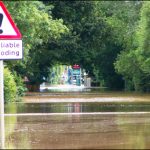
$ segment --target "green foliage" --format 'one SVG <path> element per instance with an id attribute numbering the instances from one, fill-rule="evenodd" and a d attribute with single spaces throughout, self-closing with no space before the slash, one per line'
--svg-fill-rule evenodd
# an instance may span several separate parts
<path id="1" fill-rule="evenodd" d="M 122 77 L 116 73 L 113 65 L 119 52 L 129 48 L 131 48 L 134 35 L 136 22 L 139 18 L 139 10 L 141 6 L 139 2 L 121 1 L 123 2 L 107 1 L 74 1 L 72 2 L 58 1 L 49 2 L 45 2 L 48 7 L 51 3 L 54 7 L 52 11 L 53 17 L 58 19 L 62 18 L 67 26 L 70 30 L 70 33 L 64 36 L 57 42 L 53 43 L 49 43 L 49 49 L 55 50 L 58 54 L 56 60 L 66 63 L 71 64 L 78 63 L 88 72 L 90 76 L 102 85 L 112 88 L 123 88 L 123 82 Z"/>
<path id="2" fill-rule="evenodd" d="M 138 41 L 139 45 L 137 50 L 136 53 L 138 57 L 137 58 L 140 64 L 140 67 L 143 72 L 149 74 L 150 76 L 150 41 L 149 43 L 150 39 L 150 18 L 149 20 L 150 14 L 150 2 L 144 2 L 143 6 L 141 10 L 141 19 L 139 25 L 139 27 L 137 33 L 138 37 Z"/>
<path id="3" fill-rule="evenodd" d="M 26 89 L 24 82 L 23 84 L 23 80 L 22 77 L 15 72 L 13 73 L 14 77 L 17 87 L 17 93 L 18 99 L 19 101 L 21 97 L 25 95 L 26 90 L 27 92 L 27 87 Z"/>
<path id="4" fill-rule="evenodd" d="M 15 71 L 22 76 L 28 76 L 28 77 L 32 83 L 38 82 L 41 83 L 42 81 L 43 76 L 47 76 L 47 71 L 49 66 L 52 62 L 51 58 L 51 53 L 48 48 L 47 45 L 48 42 L 57 41 L 63 34 L 68 32 L 68 28 L 64 25 L 63 24 L 63 20 L 61 19 L 56 19 L 54 20 L 51 15 L 51 10 L 53 7 L 52 5 L 46 6 L 40 1 L 6 1 L 4 2 L 12 17 L 21 32 L 23 37 L 23 41 L 24 59 L 21 61 L 11 61 L 7 62 L 7 66 L 12 70 Z M 56 53 L 52 52 L 52 55 Z M 50 57 L 46 56 L 50 55 Z"/>
<path id="5" fill-rule="evenodd" d="M 15 71 L 22 76 L 27 76 L 32 84 L 38 83 L 39 84 L 43 82 L 43 77 L 47 78 L 50 71 L 50 68 L 56 64 L 68 64 L 66 65 L 80 64 L 82 68 L 85 68 L 86 70 L 93 79 L 101 85 L 113 88 L 122 89 L 125 83 L 126 89 L 131 89 L 143 91 L 149 91 L 150 87 L 150 43 L 149 45 L 150 37 L 150 18 L 149 20 L 150 12 L 150 2 L 134 1 L 58 1 L 5 1 L 5 3 L 23 36 L 24 53 L 24 57 L 23 61 L 13 61 L 7 62 L 7 66 L 14 72 Z M 21 86 L 19 94 L 23 93 L 22 84 L 20 84 Z"/>
<path id="6" fill-rule="evenodd" d="M 5 68 L 4 71 L 4 97 L 5 103 L 12 102 L 16 101 L 17 95 L 17 88 L 14 77 L 11 72 L 10 72 L 8 68 Z"/>
<path id="7" fill-rule="evenodd" d="M 48 82 L 50 82 L 52 84 L 60 84 L 61 82 L 61 76 L 65 70 L 65 68 L 68 66 L 64 65 L 56 64 L 50 68 L 49 69 L 49 73 L 50 71 L 48 78 Z"/>
<path id="8" fill-rule="evenodd" d="M 133 45 L 128 51 L 124 52 L 123 52 L 119 55 L 115 64 L 116 69 L 119 73 L 123 75 L 126 81 L 126 83 L 132 83 L 133 86 L 136 91 L 150 91 L 150 43 L 149 45 L 150 35 L 149 37 L 150 30 L 149 25 L 150 27 L 150 21 L 149 17 L 150 13 L 150 3 L 148 2 L 143 2 L 143 3 L 140 14 L 140 20 L 135 29 L 136 29 L 136 31 L 133 37 L 134 37 L 132 44 Z"/>
<path id="9" fill-rule="evenodd" d="M 52 40 L 56 39 L 61 36 L 61 34 L 65 32 L 68 29 L 63 25 L 63 21 L 61 19 L 57 20 L 53 20 L 51 15 L 50 15 L 52 7 L 51 5 L 48 7 L 45 6 L 42 2 L 38 1 L 8 1 L 10 2 L 5 2 L 6 5 L 13 18 L 17 24 L 17 25 L 23 36 L 23 40 L 25 49 L 26 52 L 26 49 L 30 50 L 31 48 L 36 46 L 37 45 L 48 42 L 48 40 Z"/>
<path id="10" fill-rule="evenodd" d="M 84 68 L 85 68 L 89 75 L 97 80 L 101 80 L 102 82 L 106 79 L 106 86 L 110 86 L 111 84 L 116 87 L 116 84 L 109 83 L 111 79 L 109 81 L 109 77 L 107 78 L 104 77 L 110 75 L 112 79 L 114 75 L 116 79 L 116 77 L 115 72 L 113 66 L 113 62 L 115 57 L 120 49 L 117 49 L 119 46 L 116 45 L 117 48 L 116 48 L 115 52 L 112 52 L 111 47 L 107 46 L 111 44 L 113 48 L 115 44 L 112 44 L 111 40 L 113 35 L 112 34 L 111 27 L 106 20 L 105 16 L 102 14 L 100 9 L 99 8 L 100 2 L 86 1 L 79 1 L 67 2 L 64 1 L 60 2 L 50 2 L 54 5 L 53 14 L 54 18 L 61 18 L 63 19 L 65 24 L 69 27 L 71 33 L 64 37 L 63 38 L 59 43 L 55 43 L 55 51 L 57 51 L 57 49 L 61 49 L 62 52 L 60 52 L 59 60 L 72 65 L 76 63 L 81 65 L 83 69 Z M 107 64 L 105 63 L 107 58 L 111 59 L 109 60 L 108 60 Z"/>
<path id="11" fill-rule="evenodd" d="M 122 51 L 120 55 L 118 55 L 117 61 L 115 63 L 115 67 L 118 72 L 121 73 L 126 77 L 130 77 L 130 78 L 134 76 L 134 74 L 138 73 L 140 71 L 138 65 L 139 67 L 139 65 L 136 59 L 136 55 L 135 55 L 134 51 L 129 51 L 131 52 L 126 51 Z"/>

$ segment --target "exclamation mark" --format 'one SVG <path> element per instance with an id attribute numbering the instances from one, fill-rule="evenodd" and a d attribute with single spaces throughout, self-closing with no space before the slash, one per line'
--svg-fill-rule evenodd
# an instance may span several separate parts
<path id="1" fill-rule="evenodd" d="M 3 19 L 3 14 L 0 13 L 0 27 L 1 27 Z M 2 28 L 1 30 L 0 28 L 0 34 L 4 33 L 3 32 Z"/>

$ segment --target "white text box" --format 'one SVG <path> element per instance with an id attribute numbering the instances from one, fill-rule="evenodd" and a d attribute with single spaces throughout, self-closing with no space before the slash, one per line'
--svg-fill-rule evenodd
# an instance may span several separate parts
<path id="1" fill-rule="evenodd" d="M 22 46 L 22 40 L 0 40 L 0 58 L 1 60 L 8 59 L 22 59 L 23 55 Z"/>

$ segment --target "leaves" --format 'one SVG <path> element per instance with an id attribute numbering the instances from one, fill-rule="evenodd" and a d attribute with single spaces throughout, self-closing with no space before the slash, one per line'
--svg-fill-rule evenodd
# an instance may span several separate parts
<path id="1" fill-rule="evenodd" d="M 34 64 L 39 61 L 38 65 L 40 62 L 41 58 L 38 58 L 38 55 L 45 52 L 45 50 L 41 48 L 39 50 L 39 46 L 45 45 L 49 42 L 57 40 L 65 33 L 69 31 L 67 27 L 63 24 L 63 20 L 61 19 L 53 19 L 51 15 L 51 10 L 53 7 L 52 5 L 46 6 L 42 2 L 38 1 L 5 1 L 5 3 L 13 19 L 17 25 L 22 34 L 23 38 L 23 43 L 24 57 L 23 61 L 11 61 L 7 63 L 9 67 L 15 70 L 21 74 L 24 75 L 26 74 L 30 74 L 34 76 L 33 71 L 33 69 L 28 69 L 28 64 L 29 64 L 33 67 L 35 66 L 31 64 L 31 62 Z"/>
<path id="2" fill-rule="evenodd" d="M 15 62 L 7 63 L 10 68 L 12 68 L 23 75 L 28 75 L 31 81 L 38 82 L 36 81 L 42 82 L 43 77 L 48 76 L 49 68 L 55 64 L 71 64 L 78 63 L 88 72 L 91 77 L 95 78 L 104 85 L 113 88 L 122 88 L 124 82 L 122 78 L 130 83 L 132 83 L 137 90 L 141 86 L 148 88 L 140 83 L 144 82 L 144 85 L 150 72 L 150 59 L 149 61 L 150 53 L 150 36 L 149 32 L 150 20 L 149 18 L 150 14 L 150 2 L 132 1 L 65 1 L 8 1 L 5 2 L 12 16 L 20 30 L 23 36 L 24 50 L 24 60 Z"/>

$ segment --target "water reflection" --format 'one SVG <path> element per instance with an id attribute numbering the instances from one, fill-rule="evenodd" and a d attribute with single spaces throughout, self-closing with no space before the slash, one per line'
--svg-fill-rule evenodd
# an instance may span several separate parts
<path id="1" fill-rule="evenodd" d="M 72 113 L 73 112 L 77 113 L 82 112 L 82 104 L 80 103 L 70 103 L 67 105 L 68 109 L 68 113 L 71 112 Z"/>
<path id="2" fill-rule="evenodd" d="M 123 148 L 126 149 L 146 149 L 150 148 L 150 144 L 148 142 L 150 134 L 150 120 L 147 115 L 145 116 L 141 115 L 137 117 L 133 116 L 129 117 L 127 115 L 123 117 L 121 116 L 117 116 L 117 120 L 118 128 L 121 132 L 123 136 L 121 137 L 123 138 L 125 142 L 124 141 Z"/>
<path id="3" fill-rule="evenodd" d="M 150 136 L 149 128 L 150 126 L 150 114 L 144 115 L 140 114 L 130 115 L 115 115 L 111 114 L 107 115 L 63 115 L 52 116 L 54 115 L 48 116 L 18 116 L 15 123 L 7 123 L 7 127 L 12 126 L 12 124 L 15 124 L 15 128 L 8 135 L 6 141 L 6 148 L 20 149 L 24 148 L 35 149 L 83 149 L 81 148 L 88 149 L 110 149 L 108 148 L 115 149 L 117 148 L 122 149 L 130 148 L 129 149 L 135 148 L 142 149 L 150 148 L 150 142 L 149 144 Z M 6 118 L 11 120 L 11 117 Z"/>
<path id="4" fill-rule="evenodd" d="M 4 149 L 5 147 L 5 129 L 4 118 L 4 114 L 0 114 L 0 149 Z"/>
<path id="5" fill-rule="evenodd" d="M 18 125 L 18 120 L 16 119 L 19 119 L 15 116 L 10 116 L 12 117 L 5 117 L 6 127 L 5 131 L 6 133 L 5 142 L 6 140 L 5 144 L 5 148 L 8 149 L 15 149 L 19 147 L 21 148 L 19 149 L 28 149 L 32 148 L 30 146 L 30 138 L 28 136 L 30 135 L 26 132 L 27 130 L 22 129 L 23 125 L 19 124 Z M 18 133 L 20 134 L 17 134 Z"/>
<path id="6" fill-rule="evenodd" d="M 81 112 L 130 112 L 138 112 L 136 111 L 145 112 L 143 111 L 149 112 L 150 110 L 150 102 L 136 103 L 134 102 L 135 103 L 130 102 L 130 103 L 125 102 L 115 103 L 97 103 L 99 102 L 93 103 L 83 103 L 76 102 L 72 103 L 17 103 L 5 105 L 5 113 L 12 113 L 10 114 L 17 113 L 68 113 L 72 112 L 76 113 Z"/>
<path id="7" fill-rule="evenodd" d="M 48 102 L 41 102 L 46 95 L 42 96 L 41 101 L 34 103 L 33 102 L 27 103 L 17 103 L 9 104 L 5 105 L 5 136 L 5 144 L 6 148 L 15 149 L 141 149 L 150 149 L 150 130 L 149 132 L 150 124 L 150 104 L 149 100 L 150 96 L 146 95 L 142 100 L 134 102 L 132 101 L 128 102 L 122 101 L 115 101 L 87 102 L 81 102 L 77 101 L 71 102 L 50 102 L 52 96 L 57 99 L 61 97 L 66 98 L 66 93 L 51 93 L 50 97 L 48 97 Z M 87 98 L 99 97 L 99 93 L 85 93 L 79 94 L 75 93 L 72 95 L 68 94 L 67 98 Z M 101 93 L 101 97 L 105 96 L 105 100 L 109 99 L 113 94 L 107 95 Z M 115 93 L 115 97 L 117 97 L 118 93 Z M 40 97 L 36 96 L 37 100 Z M 141 100 L 141 97 L 136 96 Z M 132 98 L 127 96 L 126 96 L 126 98 Z M 33 101 L 35 98 L 33 95 Z"/>

